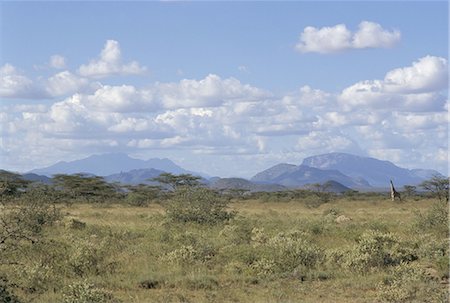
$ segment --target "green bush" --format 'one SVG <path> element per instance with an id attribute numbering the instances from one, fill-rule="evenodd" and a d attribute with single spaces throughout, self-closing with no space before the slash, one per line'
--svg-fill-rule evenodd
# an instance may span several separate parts
<path id="1" fill-rule="evenodd" d="M 8 284 L 8 280 L 4 277 L 0 276 L 0 302 L 5 303 L 21 303 L 17 297 L 12 293 L 11 292 Z"/>
<path id="2" fill-rule="evenodd" d="M 169 219 L 175 222 L 194 222 L 202 224 L 216 224 L 231 219 L 235 214 L 226 210 L 228 202 L 222 197 L 210 190 L 205 188 L 191 187 L 182 187 L 175 192 L 172 198 L 167 201 L 163 206 Z"/>
<path id="3" fill-rule="evenodd" d="M 18 278 L 17 280 L 20 284 L 21 288 L 30 293 L 42 293 L 49 289 L 53 285 L 55 285 L 54 276 L 54 272 L 53 268 L 49 265 L 38 262 L 34 264 L 28 265 L 16 266 L 15 269 L 17 273 Z"/>
<path id="4" fill-rule="evenodd" d="M 324 256 L 321 249 L 309 241 L 308 237 L 304 232 L 296 230 L 279 233 L 273 237 L 269 237 L 262 228 L 254 228 L 252 231 L 252 244 L 258 255 L 263 256 L 255 260 L 251 265 L 258 276 L 266 276 L 275 273 L 291 273 L 301 266 L 307 268 L 312 268 L 322 261 Z"/>
<path id="5" fill-rule="evenodd" d="M 62 216 L 59 210 L 56 206 L 52 196 L 46 196 L 45 188 L 37 187 L 29 190 L 18 197 L 16 197 L 14 203 L 10 204 L 0 211 L 0 260 L 6 261 L 7 258 L 16 254 L 25 246 L 31 244 L 32 246 L 46 238 L 43 232 L 45 228 L 53 225 L 56 221 L 60 220 Z"/>
<path id="6" fill-rule="evenodd" d="M 418 258 L 412 250 L 402 246 L 398 239 L 392 234 L 373 230 L 369 230 L 361 235 L 356 245 L 348 251 L 348 253 L 344 258 L 344 265 L 349 268 L 359 271 L 364 272 L 373 268 L 399 264 L 401 261 L 411 261 Z"/>
<path id="7" fill-rule="evenodd" d="M 163 257 L 163 261 L 164 260 L 170 263 L 177 264 L 190 264 L 199 259 L 199 254 L 197 250 L 191 245 L 187 245 L 187 246 L 184 245 L 179 248 L 172 251 Z"/>
<path id="8" fill-rule="evenodd" d="M 448 202 L 444 201 L 436 201 L 428 211 L 422 214 L 418 213 L 416 218 L 415 227 L 420 230 L 430 230 L 440 232 L 444 234 L 448 235 L 449 211 L 449 207 Z"/>
<path id="9" fill-rule="evenodd" d="M 306 239 L 303 232 L 299 231 L 292 231 L 294 232 L 283 233 L 283 232 L 269 239 L 267 245 L 271 250 L 271 254 L 282 272 L 292 272 L 296 267 L 302 266 L 309 268 L 315 267 L 317 263 L 321 261 L 323 257 L 323 253 L 321 249 Z"/>
<path id="10" fill-rule="evenodd" d="M 270 276 L 274 274 L 278 271 L 278 267 L 276 262 L 274 260 L 270 259 L 262 258 L 262 259 L 255 261 L 251 266 L 252 269 L 258 278 L 264 278 Z"/>
<path id="11" fill-rule="evenodd" d="M 389 276 L 388 276 L 377 286 L 378 294 L 378 298 L 383 302 L 433 302 L 447 302 L 448 298 L 447 290 L 439 286 L 439 284 L 428 277 L 425 270 L 415 263 L 401 263 L 401 264 L 393 268 Z"/>
<path id="12" fill-rule="evenodd" d="M 218 288 L 219 287 L 219 283 L 216 277 L 208 275 L 193 275 L 195 276 L 188 277 L 185 282 L 187 288 L 193 290 L 213 290 Z"/>
<path id="13" fill-rule="evenodd" d="M 66 288 L 63 294 L 63 303 L 118 303 L 121 302 L 114 298 L 112 294 L 94 286 L 94 285 L 85 281 L 79 281 L 71 284 Z"/>
<path id="14" fill-rule="evenodd" d="M 252 225 L 248 221 L 241 219 L 237 219 L 239 220 L 234 219 L 230 225 L 225 225 L 223 229 L 219 233 L 219 237 L 225 239 L 228 243 L 236 245 L 243 244 L 247 244 L 251 242 L 253 234 Z"/>
<path id="15" fill-rule="evenodd" d="M 110 257 L 114 252 L 111 248 L 112 243 L 107 239 L 100 240 L 95 236 L 91 236 L 90 238 L 84 239 L 73 238 L 74 246 L 68 259 L 68 264 L 71 271 L 81 278 L 89 274 L 100 275 L 104 273 L 113 273 L 117 265 L 115 261 L 111 261 Z"/>

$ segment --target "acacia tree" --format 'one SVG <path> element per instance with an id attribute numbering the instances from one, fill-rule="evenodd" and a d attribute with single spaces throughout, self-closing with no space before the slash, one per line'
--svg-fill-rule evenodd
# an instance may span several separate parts
<path id="1" fill-rule="evenodd" d="M 164 186 L 170 191 L 175 191 L 181 187 L 185 186 L 188 187 L 198 187 L 200 184 L 201 177 L 192 175 L 190 174 L 185 174 L 175 175 L 171 173 L 163 173 L 156 177 L 149 180 L 151 181 L 155 181 L 160 183 Z"/>
<path id="2" fill-rule="evenodd" d="M 410 185 L 406 185 L 403 187 L 404 191 L 404 192 L 407 197 L 411 197 L 416 195 L 416 186 Z"/>
<path id="3" fill-rule="evenodd" d="M 201 224 L 217 224 L 228 220 L 234 217 L 235 212 L 226 210 L 229 202 L 229 201 L 212 190 L 202 187 L 190 187 L 184 186 L 179 188 L 163 206 L 169 219 L 175 222 L 183 223 L 190 222 L 195 222 Z"/>
<path id="4" fill-rule="evenodd" d="M 15 196 L 22 192 L 24 192 L 31 182 L 23 179 L 21 175 L 3 170 L 0 170 L 0 194 L 2 198 L 7 196 L 10 197 Z"/>
<path id="5" fill-rule="evenodd" d="M 434 175 L 430 180 L 426 180 L 419 185 L 426 190 L 432 193 L 433 196 L 438 198 L 440 202 L 444 201 L 448 202 L 449 200 L 449 183 L 450 179 L 444 177 L 440 175 Z"/>
<path id="6" fill-rule="evenodd" d="M 127 185 L 124 187 L 127 191 L 126 198 L 126 202 L 132 205 L 137 206 L 147 206 L 150 201 L 155 200 L 161 196 L 161 188 L 158 186 L 153 186 L 146 184 L 140 184 L 136 185 Z"/>
<path id="7" fill-rule="evenodd" d="M 64 174 L 58 174 L 53 177 L 54 187 L 63 192 L 69 199 L 76 200 L 83 199 L 89 202 L 103 202 L 110 198 L 113 198 L 117 196 L 117 191 L 114 185 L 105 181 L 103 177 L 95 176 L 87 176 L 83 174 L 66 175 Z"/>

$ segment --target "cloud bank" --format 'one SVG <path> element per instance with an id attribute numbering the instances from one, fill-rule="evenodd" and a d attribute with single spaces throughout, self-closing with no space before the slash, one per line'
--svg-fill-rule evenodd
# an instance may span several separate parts
<path id="1" fill-rule="evenodd" d="M 94 71 L 100 61 L 115 62 L 115 68 L 108 67 L 100 73 L 80 73 L 63 70 L 45 79 L 33 81 L 12 65 L 7 64 L 0 68 L 0 96 L 4 98 L 24 98 L 46 96 L 43 103 L 3 103 L 0 118 L 2 129 L 0 151 L 5 162 L 12 166 L 29 168 L 37 163 L 50 164 L 48 159 L 60 159 L 102 152 L 123 151 L 132 154 L 177 153 L 182 156 L 198 157 L 196 169 L 210 172 L 214 165 L 204 157 L 218 156 L 229 161 L 225 168 L 234 171 L 242 169 L 246 161 L 260 167 L 271 163 L 303 158 L 310 155 L 332 151 L 360 153 L 391 160 L 403 165 L 416 167 L 429 162 L 435 163 L 435 168 L 446 165 L 447 159 L 441 155 L 447 150 L 448 118 L 447 114 L 448 104 L 445 92 L 448 88 L 448 64 L 445 58 L 430 56 L 419 58 L 408 66 L 398 67 L 386 72 L 384 78 L 359 81 L 337 92 L 330 92 L 304 85 L 292 92 L 274 93 L 263 88 L 244 83 L 234 77 L 222 77 L 216 74 L 208 74 L 198 79 L 182 79 L 176 82 L 156 82 L 140 85 L 101 83 L 97 75 L 113 75 L 124 70 L 117 44 L 108 41 L 99 59 L 87 70 Z"/>

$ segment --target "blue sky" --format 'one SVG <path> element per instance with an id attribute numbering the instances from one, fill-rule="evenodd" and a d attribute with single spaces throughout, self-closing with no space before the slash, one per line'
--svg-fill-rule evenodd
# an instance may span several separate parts
<path id="1" fill-rule="evenodd" d="M 299 163 L 304 157 L 325 152 L 342 151 L 389 160 L 408 168 L 432 168 L 446 173 L 448 165 L 447 67 L 448 53 L 448 2 L 336 2 L 13 2 L 1 2 L 0 93 L 2 112 L 1 167 L 22 171 L 50 164 L 60 160 L 72 160 L 96 153 L 122 151 L 139 158 L 168 157 L 186 168 L 214 175 L 247 177 L 271 165 L 282 162 Z"/>

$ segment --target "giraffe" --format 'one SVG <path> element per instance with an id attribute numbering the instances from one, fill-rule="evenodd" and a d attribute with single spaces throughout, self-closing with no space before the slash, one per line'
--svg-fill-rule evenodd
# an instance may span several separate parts
<path id="1" fill-rule="evenodd" d="M 394 201 L 397 196 L 401 202 L 401 196 L 399 192 L 397 192 L 393 184 L 392 180 L 390 180 L 391 197 L 391 200 Z"/>

